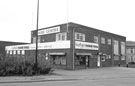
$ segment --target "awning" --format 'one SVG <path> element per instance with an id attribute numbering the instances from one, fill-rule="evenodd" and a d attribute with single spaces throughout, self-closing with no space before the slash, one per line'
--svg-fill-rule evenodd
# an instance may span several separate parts
<path id="1" fill-rule="evenodd" d="M 89 56 L 93 54 L 89 53 L 76 53 L 76 55 L 89 55 Z"/>
<path id="2" fill-rule="evenodd" d="M 66 55 L 66 53 L 60 52 L 56 53 L 58 52 L 53 52 L 55 53 L 49 53 L 49 55 Z"/>

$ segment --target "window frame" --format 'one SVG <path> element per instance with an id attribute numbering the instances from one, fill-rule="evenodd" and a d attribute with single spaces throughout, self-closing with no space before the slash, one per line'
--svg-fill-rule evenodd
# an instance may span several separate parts
<path id="1" fill-rule="evenodd" d="M 101 37 L 101 44 L 106 44 L 105 39 L 105 37 Z"/>

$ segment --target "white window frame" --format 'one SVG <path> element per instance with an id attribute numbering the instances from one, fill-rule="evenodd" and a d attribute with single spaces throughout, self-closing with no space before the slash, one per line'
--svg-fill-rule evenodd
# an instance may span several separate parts
<path id="1" fill-rule="evenodd" d="M 67 33 L 65 32 L 61 33 L 57 33 L 56 36 L 56 41 L 63 41 L 67 40 Z M 64 39 L 63 40 L 63 38 L 64 38 Z"/>
<path id="2" fill-rule="evenodd" d="M 81 33 L 75 32 L 75 40 L 84 41 L 85 41 L 85 34 Z"/>

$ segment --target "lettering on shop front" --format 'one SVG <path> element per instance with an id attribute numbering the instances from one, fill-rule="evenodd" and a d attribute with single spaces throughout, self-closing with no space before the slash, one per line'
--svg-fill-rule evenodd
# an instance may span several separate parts
<path id="1" fill-rule="evenodd" d="M 60 26 L 56 26 L 58 27 L 47 28 L 49 29 L 40 30 L 38 31 L 38 35 L 42 35 L 55 33 L 60 32 Z"/>
<path id="2" fill-rule="evenodd" d="M 98 50 L 98 44 L 94 43 L 86 42 L 75 41 L 75 48 L 78 49 L 83 49 L 94 50 Z"/>

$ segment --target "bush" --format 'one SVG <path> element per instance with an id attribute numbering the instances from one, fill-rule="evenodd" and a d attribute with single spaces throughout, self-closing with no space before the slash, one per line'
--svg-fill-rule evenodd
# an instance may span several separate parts
<path id="1" fill-rule="evenodd" d="M 17 58 L 8 58 L 8 59 L 0 61 L 0 76 L 18 75 L 29 76 L 34 75 L 38 73 L 39 74 L 48 74 L 51 70 L 51 68 L 49 67 L 47 67 L 47 65 L 42 66 L 38 66 L 38 67 L 35 71 L 35 65 L 28 61 L 23 61 L 19 62 L 15 59 Z"/>

